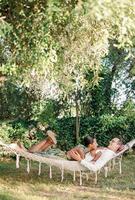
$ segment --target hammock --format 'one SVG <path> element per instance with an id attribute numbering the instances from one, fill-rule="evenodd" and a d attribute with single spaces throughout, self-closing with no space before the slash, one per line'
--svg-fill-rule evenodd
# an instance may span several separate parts
<path id="1" fill-rule="evenodd" d="M 61 181 L 63 181 L 64 177 L 64 170 L 69 170 L 74 172 L 73 176 L 74 182 L 75 180 L 75 173 L 76 171 L 80 172 L 80 185 L 82 185 L 82 172 L 91 171 L 88 169 L 79 163 L 81 162 L 75 161 L 71 161 L 57 157 L 57 159 L 54 155 L 54 157 L 50 156 L 51 157 L 46 157 L 25 151 L 18 148 L 16 148 L 15 144 L 5 144 L 4 142 L 0 141 L 0 145 L 4 147 L 16 155 L 16 168 L 19 168 L 19 160 L 20 156 L 24 157 L 27 161 L 27 171 L 29 174 L 30 170 L 30 160 L 36 161 L 39 162 L 39 168 L 38 175 L 42 174 L 41 173 L 41 164 L 44 163 L 50 166 L 50 178 L 52 178 L 52 166 L 58 167 L 61 171 Z M 111 160 L 116 158 L 122 156 L 124 152 L 131 148 L 132 148 L 135 143 L 135 139 L 126 144 L 124 150 L 123 150 L 115 155 Z M 108 162 L 101 168 L 104 168 L 105 170 L 105 177 L 107 177 L 108 168 L 106 165 Z M 93 171 L 95 174 L 95 183 L 97 183 L 97 172 Z M 121 172 L 121 158 L 120 160 L 120 174 Z"/>

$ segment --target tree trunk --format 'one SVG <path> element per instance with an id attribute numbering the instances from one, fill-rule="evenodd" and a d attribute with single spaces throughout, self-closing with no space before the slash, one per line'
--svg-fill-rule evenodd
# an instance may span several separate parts
<path id="1" fill-rule="evenodd" d="M 76 103 L 75 101 L 76 105 L 76 141 L 78 144 L 79 140 L 79 136 L 80 126 L 80 122 L 79 109 L 79 105 L 77 97 L 76 99 Z"/>
<path id="2" fill-rule="evenodd" d="M 107 105 L 106 103 L 106 109 L 108 109 L 108 113 L 111 109 L 111 103 L 112 91 L 111 87 L 112 89 L 112 84 L 115 74 L 115 73 L 117 69 L 117 64 L 113 65 L 113 66 L 109 76 L 107 84 L 105 90 L 106 101 Z"/>

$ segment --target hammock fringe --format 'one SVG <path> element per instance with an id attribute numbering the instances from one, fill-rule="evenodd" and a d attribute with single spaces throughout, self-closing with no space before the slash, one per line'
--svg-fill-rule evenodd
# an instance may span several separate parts
<path id="1" fill-rule="evenodd" d="M 10 144 L 5 144 L 4 142 L 0 141 L 0 145 L 4 147 L 9 150 L 16 155 L 16 168 L 19 168 L 20 156 L 24 157 L 27 161 L 27 172 L 30 173 L 30 162 L 31 160 L 39 162 L 38 176 L 39 175 L 41 174 L 41 167 L 42 163 L 44 163 L 50 166 L 50 170 L 49 174 L 50 180 L 52 177 L 52 166 L 58 167 L 61 171 L 61 182 L 63 182 L 64 178 L 64 170 L 68 170 L 73 171 L 73 181 L 77 180 L 76 179 L 76 172 L 78 171 L 80 174 L 80 185 L 82 185 L 82 172 L 90 171 L 87 168 L 82 165 L 77 161 L 69 161 L 65 159 L 60 158 L 48 157 L 44 157 L 40 155 L 38 155 L 22 150 L 15 148 L 16 147 Z M 124 150 L 120 151 L 122 152 L 117 153 L 117 155 L 110 160 L 107 164 L 110 162 L 110 164 L 109 166 L 105 166 L 101 167 L 104 168 L 105 172 L 105 177 L 109 176 L 108 175 L 108 170 L 109 172 L 111 168 L 112 170 L 116 164 L 115 158 L 120 158 L 118 164 L 119 162 L 119 172 L 121 175 L 122 171 L 122 156 L 124 152 L 132 148 L 135 144 L 135 139 L 126 144 Z M 95 173 L 95 184 L 97 184 L 98 177 L 98 173 L 100 173 L 101 169 L 98 171 L 92 173 Z M 86 175 L 86 179 L 88 180 L 88 175 Z"/>

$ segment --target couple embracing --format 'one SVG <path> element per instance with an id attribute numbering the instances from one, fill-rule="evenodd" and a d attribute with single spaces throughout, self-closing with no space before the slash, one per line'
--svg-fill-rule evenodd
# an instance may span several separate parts
<path id="1" fill-rule="evenodd" d="M 79 147 L 76 147 L 67 152 L 68 159 L 69 158 L 78 161 L 80 161 L 81 164 L 91 170 L 96 171 L 100 169 L 110 160 L 117 155 L 117 153 L 121 152 L 126 147 L 124 146 L 119 138 L 114 138 L 110 141 L 108 146 L 106 147 L 98 147 L 98 145 L 96 139 L 89 136 L 88 136 L 84 138 L 84 143 L 87 148 L 83 149 Z"/>
<path id="2" fill-rule="evenodd" d="M 70 160 L 74 160 L 78 161 L 83 165 L 89 169 L 95 171 L 99 170 L 104 164 L 114 157 L 114 156 L 125 148 L 120 139 L 118 138 L 113 138 L 109 143 L 108 147 L 98 147 L 98 142 L 97 144 L 96 138 L 92 138 L 89 136 L 88 136 L 84 138 L 84 142 L 85 148 L 78 146 L 72 149 L 67 152 L 67 158 Z M 48 135 L 47 139 L 43 140 L 29 148 L 28 150 L 24 148 L 24 146 L 23 145 L 18 143 L 17 147 L 21 150 L 24 150 L 29 152 L 34 153 L 45 151 L 52 146 L 57 143 L 56 136 L 54 132 L 49 130 L 48 129 L 47 134 Z"/>

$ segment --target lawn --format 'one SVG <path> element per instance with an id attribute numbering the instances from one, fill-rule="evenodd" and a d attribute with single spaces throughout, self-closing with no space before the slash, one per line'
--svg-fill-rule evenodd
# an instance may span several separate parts
<path id="1" fill-rule="evenodd" d="M 39 176 L 37 175 L 38 171 L 37 163 L 32 163 L 30 174 L 27 174 L 26 169 L 26 161 L 22 159 L 20 168 L 15 170 L 15 160 L 11 159 L 6 159 L 0 160 L 0 200 L 60 200 L 75 199 L 82 200 L 80 199 L 105 200 L 131 200 L 135 199 L 135 156 L 133 153 L 123 158 L 123 166 L 122 164 L 123 172 L 121 176 L 118 172 L 118 166 L 111 172 L 109 174 L 108 178 L 104 178 L 103 172 L 100 174 L 97 185 L 94 184 L 94 175 L 92 174 L 90 175 L 90 179 L 87 181 L 84 177 L 83 182 L 83 186 L 79 186 L 79 176 L 75 182 L 73 181 L 73 177 L 70 173 L 66 172 L 64 178 L 65 176 L 63 183 L 60 182 L 61 178 L 59 169 L 53 168 L 53 178 L 49 180 L 49 168 L 44 165 L 42 170 L 42 174 Z"/>

